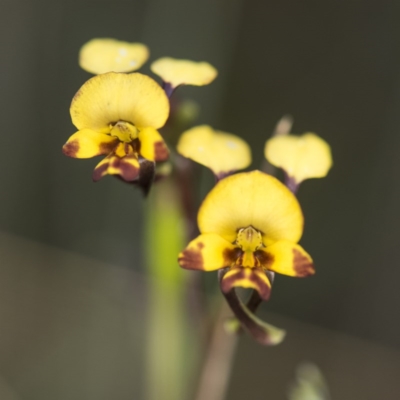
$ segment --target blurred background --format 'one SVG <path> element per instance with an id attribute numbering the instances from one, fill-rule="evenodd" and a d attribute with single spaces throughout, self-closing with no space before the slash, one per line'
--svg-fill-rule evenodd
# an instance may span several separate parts
<path id="1" fill-rule="evenodd" d="M 263 159 L 262 149 L 276 122 L 286 113 L 294 115 L 294 133 L 315 132 L 331 143 L 335 165 L 326 179 L 305 181 L 298 194 L 307 220 L 302 244 L 314 257 L 318 274 L 302 281 L 278 276 L 270 303 L 263 307 L 265 319 L 289 330 L 287 341 L 275 348 L 262 348 L 247 337 L 241 338 L 227 399 L 286 399 L 286 387 L 294 378 L 296 366 L 305 359 L 319 365 L 335 399 L 400 399 L 398 380 L 400 369 L 400 255 L 399 236 L 400 216 L 399 153 L 400 145 L 400 2 L 387 0 L 305 1 L 219 0 L 1 0 L 1 68 L 0 83 L 2 124 L 0 169 L 2 192 L 0 199 L 0 400 L 142 399 L 143 388 L 142 344 L 146 337 L 142 321 L 145 296 L 142 283 L 143 263 L 143 238 L 141 234 L 143 200 L 141 193 L 109 177 L 94 185 L 90 177 L 97 160 L 73 160 L 62 155 L 61 147 L 74 130 L 68 111 L 73 95 L 90 75 L 79 68 L 77 61 L 79 47 L 93 37 L 111 37 L 148 44 L 152 61 L 162 56 L 208 61 L 219 69 L 218 79 L 208 87 L 179 89 L 183 95 L 197 100 L 202 110 L 198 121 L 245 138 L 252 145 L 255 169 Z"/>

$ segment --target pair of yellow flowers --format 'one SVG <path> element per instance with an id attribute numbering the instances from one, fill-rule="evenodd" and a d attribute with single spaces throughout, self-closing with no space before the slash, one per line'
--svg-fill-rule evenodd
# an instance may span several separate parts
<path id="1" fill-rule="evenodd" d="M 272 176 L 256 171 L 231 175 L 236 171 L 248 167 L 251 162 L 251 152 L 249 146 L 237 136 L 213 130 L 209 125 L 195 127 L 183 133 L 177 147 L 178 153 L 211 169 L 219 181 L 201 205 L 198 216 L 198 223 L 201 234 L 179 255 L 179 264 L 184 268 L 209 271 L 229 267 L 221 282 L 222 291 L 227 292 L 238 286 L 256 289 L 262 299 L 267 300 L 270 294 L 271 283 L 265 271 L 272 271 L 291 276 L 303 277 L 314 273 L 313 260 L 298 243 L 303 232 L 303 216 L 297 199 L 288 188 Z M 94 169 L 93 180 L 97 181 L 107 174 L 115 175 L 128 182 L 134 182 L 140 179 L 142 162 L 162 162 L 168 159 L 169 151 L 158 129 L 164 126 L 170 113 L 169 97 L 178 86 L 188 84 L 200 86 L 210 83 L 217 75 L 217 71 L 209 64 L 167 58 L 159 59 L 151 65 L 152 71 L 163 79 L 162 86 L 146 75 L 138 73 L 126 73 L 137 69 L 148 59 L 148 50 L 143 44 L 120 42 L 109 39 L 94 39 L 81 48 L 80 63 L 83 68 L 98 75 L 88 80 L 73 98 L 70 110 L 73 123 L 79 130 L 69 138 L 63 149 L 66 155 L 77 158 L 88 158 L 100 155 L 106 156 Z M 313 133 L 301 136 L 279 135 L 266 142 L 265 155 L 271 164 L 283 168 L 293 188 L 306 178 L 326 176 L 331 164 L 330 147 Z"/>

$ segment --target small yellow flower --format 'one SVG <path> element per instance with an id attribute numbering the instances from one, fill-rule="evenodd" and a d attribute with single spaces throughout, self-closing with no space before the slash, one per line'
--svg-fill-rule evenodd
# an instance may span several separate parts
<path id="1" fill-rule="evenodd" d="M 161 87 L 153 80 L 147 76 L 139 73 L 125 74 L 111 72 L 95 76 L 87 81 L 76 94 L 72 101 L 70 111 L 73 124 L 78 128 L 78 132 L 72 135 L 63 147 L 63 152 L 68 156 L 76 158 L 89 158 L 99 155 L 108 155 L 96 167 L 93 173 L 93 181 L 98 180 L 107 174 L 116 175 L 129 182 L 138 179 L 140 170 L 140 159 L 146 159 L 152 161 L 164 161 L 168 158 L 169 152 L 163 139 L 157 130 L 165 124 L 169 114 L 169 101 Z"/>
<path id="2" fill-rule="evenodd" d="M 79 65 L 85 70 L 94 74 L 100 74 L 110 72 L 131 72 L 139 69 L 147 60 L 149 56 L 149 50 L 144 44 L 138 43 L 131 43 L 108 38 L 97 38 L 89 41 L 80 49 L 79 58 Z"/>
<path id="3" fill-rule="evenodd" d="M 210 126 L 202 125 L 190 129 L 184 132 L 180 138 L 177 146 L 177 150 L 181 155 L 207 167 L 211 169 L 217 177 L 221 178 L 232 172 L 248 167 L 251 162 L 251 152 L 250 148 L 245 141 L 234 135 L 219 131 L 214 131 Z"/>
<path id="4" fill-rule="evenodd" d="M 321 178 L 326 176 L 332 165 L 332 159 L 330 147 L 323 139 L 313 133 L 307 133 L 301 136 L 289 135 L 279 135 L 272 138 L 267 141 L 265 147 L 265 156 L 271 164 L 284 170 L 289 180 L 294 187 L 299 185 L 303 180 L 311 178 Z"/>
<path id="5" fill-rule="evenodd" d="M 304 277 L 314 273 L 314 266 L 311 258 L 298 243 L 303 231 L 303 216 L 297 199 L 283 184 L 273 177 L 259 171 L 253 171 L 233 175 L 221 180 L 207 196 L 201 206 L 198 215 L 198 223 L 201 234 L 191 242 L 179 256 L 179 263 L 183 268 L 197 270 L 210 271 L 228 267 L 230 269 L 223 277 L 221 287 L 225 293 L 236 287 L 252 288 L 258 291 L 262 299 L 267 300 L 270 294 L 271 284 L 266 274 L 267 270 L 294 277 Z"/>
<path id="6" fill-rule="evenodd" d="M 217 77 L 217 71 L 213 66 L 206 62 L 197 62 L 186 60 L 182 60 L 165 57 L 157 60 L 151 64 L 151 68 L 152 72 L 161 77 L 165 83 L 169 84 L 174 89 L 180 85 L 187 85 L 202 86 L 210 83 Z"/>

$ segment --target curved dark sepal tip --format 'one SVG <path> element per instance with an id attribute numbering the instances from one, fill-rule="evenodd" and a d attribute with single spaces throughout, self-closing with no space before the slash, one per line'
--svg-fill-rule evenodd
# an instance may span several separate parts
<path id="1" fill-rule="evenodd" d="M 286 334 L 286 332 L 263 321 L 254 314 L 254 312 L 258 307 L 261 301 L 253 294 L 249 300 L 247 307 L 238 296 L 234 288 L 225 293 L 221 290 L 233 313 L 243 329 L 249 333 L 256 341 L 263 345 L 276 345 L 282 342 Z M 229 320 L 226 325 L 227 330 L 233 332 L 237 332 L 239 331 L 237 323 L 233 320 Z M 228 268 L 219 270 L 218 277 L 220 285 L 224 276 L 229 269 Z"/>

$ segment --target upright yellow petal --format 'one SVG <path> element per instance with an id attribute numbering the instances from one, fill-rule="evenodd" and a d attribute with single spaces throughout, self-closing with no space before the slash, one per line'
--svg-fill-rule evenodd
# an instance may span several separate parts
<path id="1" fill-rule="evenodd" d="M 164 82 L 171 84 L 175 88 L 180 85 L 184 84 L 187 85 L 202 86 L 211 83 L 216 77 L 218 73 L 216 69 L 213 66 L 206 62 L 196 62 L 187 60 L 183 60 L 166 57 L 157 60 L 151 64 L 151 71 L 162 78 Z"/>
<path id="2" fill-rule="evenodd" d="M 218 176 L 223 176 L 230 172 L 236 171 L 248 167 L 251 162 L 251 151 L 246 142 L 237 136 L 227 133 L 219 131 L 215 131 L 209 126 L 205 125 L 201 125 L 185 131 L 180 138 L 177 146 L 177 150 L 180 154 L 209 168 Z"/>
<path id="3" fill-rule="evenodd" d="M 185 250 L 179 254 L 178 261 L 182 268 L 196 270 L 211 271 L 230 266 L 233 264 L 238 256 L 236 247 L 218 235 L 214 234 L 202 234 L 188 244 Z"/>
<path id="4" fill-rule="evenodd" d="M 265 156 L 270 163 L 275 166 L 283 169 L 289 177 L 293 178 L 297 184 L 308 178 L 321 178 L 326 176 L 332 165 L 332 159 L 330 147 L 323 139 L 312 133 L 307 133 L 301 136 L 289 135 L 276 136 L 270 139 L 266 142 L 265 149 Z"/>
<path id="5" fill-rule="evenodd" d="M 280 240 L 288 240 L 296 243 L 300 238 L 303 230 L 303 217 L 300 206 L 295 196 L 280 182 L 276 178 L 259 171 L 253 171 L 232 175 L 218 182 L 216 186 L 211 190 L 201 205 L 198 216 L 198 223 L 201 233 L 215 233 L 220 235 L 230 242 L 234 242 L 239 229 L 251 226 L 262 233 L 264 245 Z"/>
<path id="6" fill-rule="evenodd" d="M 141 156 L 149 160 L 159 162 L 168 160 L 169 155 L 169 151 L 162 137 L 158 131 L 150 127 L 148 127 L 141 130 L 138 136 L 140 143 L 140 152 Z"/>
<path id="7" fill-rule="evenodd" d="M 126 74 L 110 72 L 90 78 L 80 89 L 73 98 L 70 110 L 73 124 L 79 129 L 90 129 L 105 133 L 110 131 L 110 125 L 122 120 L 138 127 L 148 127 L 161 128 L 165 123 L 169 114 L 169 101 L 159 84 L 149 77 L 139 73 Z"/>
<path id="8" fill-rule="evenodd" d="M 138 43 L 131 43 L 109 38 L 97 38 L 91 40 L 82 46 L 79 55 L 79 65 L 85 70 L 94 74 L 100 74 L 108 72 L 130 72 L 139 69 L 147 60 L 149 56 L 149 50 L 144 44 Z"/>
<path id="9" fill-rule="evenodd" d="M 99 155 L 111 153 L 119 142 L 117 138 L 104 134 L 93 131 L 89 129 L 82 129 L 71 136 L 63 147 L 63 153 L 69 157 L 80 158 L 90 158 Z"/>
<path id="10" fill-rule="evenodd" d="M 269 260 L 265 267 L 270 270 L 282 274 L 294 277 L 306 277 L 315 273 L 313 261 L 310 255 L 299 245 L 288 241 L 282 240 L 283 241 L 278 241 L 264 249 L 257 252 L 260 253 L 264 253 L 264 259 Z"/>

